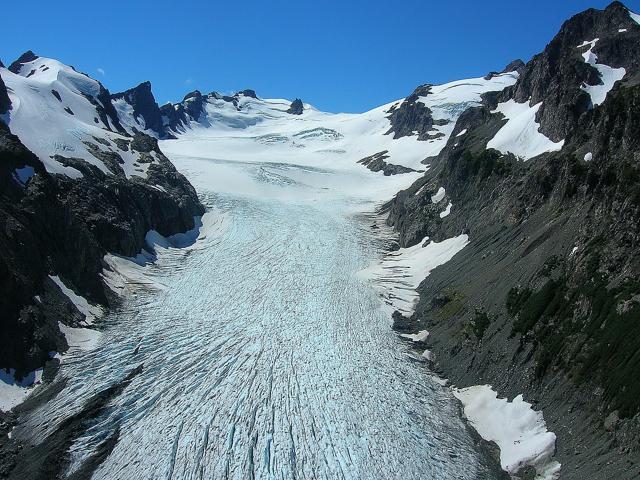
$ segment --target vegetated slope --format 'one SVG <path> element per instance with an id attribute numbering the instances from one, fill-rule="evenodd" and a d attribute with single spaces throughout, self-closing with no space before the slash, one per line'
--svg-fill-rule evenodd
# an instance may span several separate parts
<path id="1" fill-rule="evenodd" d="M 145 234 L 152 229 L 166 235 L 194 228 L 194 217 L 204 212 L 194 190 L 158 148 L 157 140 L 143 133 L 130 134 L 122 127 L 107 90 L 98 82 L 57 61 L 39 57 L 28 51 L 8 69 L 0 67 L 0 285 L 0 301 L 0 368 L 13 369 L 16 379 L 40 367 L 55 353 L 67 350 L 67 340 L 61 332 L 62 327 L 88 326 L 90 319 L 73 300 L 77 294 L 94 304 L 108 305 L 113 297 L 100 276 L 107 264 L 102 259 L 107 252 L 134 257 L 145 244 Z"/>
<path id="2" fill-rule="evenodd" d="M 511 396 L 524 392 L 544 413 L 550 428 L 558 435 L 558 457 L 563 466 L 562 478 L 637 478 L 640 453 L 640 269 L 638 251 L 640 236 L 640 75 L 640 27 L 637 17 L 616 1 L 603 11 L 590 9 L 568 20 L 544 51 L 521 68 L 518 82 L 501 92 L 483 95 L 483 106 L 468 109 L 460 117 L 446 146 L 432 162 L 432 170 L 388 204 L 388 221 L 399 232 L 401 247 L 414 245 L 428 236 L 435 242 L 468 232 L 471 243 L 447 264 L 435 270 L 419 287 L 420 301 L 410 318 L 395 314 L 395 328 L 406 333 L 426 329 L 439 366 L 458 385 L 488 383 Z M 444 204 L 448 204 L 450 215 L 440 215 Z"/>

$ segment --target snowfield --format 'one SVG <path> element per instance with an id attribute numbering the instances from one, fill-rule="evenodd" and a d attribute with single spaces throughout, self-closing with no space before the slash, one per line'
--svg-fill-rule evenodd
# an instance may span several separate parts
<path id="1" fill-rule="evenodd" d="M 102 88 L 99 82 L 53 59 L 41 57 L 25 64 L 16 75 L 5 68 L 0 68 L 0 75 L 7 87 L 12 106 L 5 118 L 11 130 L 43 162 L 47 172 L 63 174 L 73 178 L 82 177 L 81 172 L 59 160 L 56 156 L 82 159 L 107 174 L 114 174 L 104 162 L 92 154 L 87 142 L 96 145 L 101 151 L 117 153 L 124 162 L 121 166 L 127 178 L 134 176 L 145 177 L 149 163 L 138 162 L 139 156 L 130 150 L 124 151 L 116 147 L 115 141 L 126 139 L 115 128 L 108 116 L 100 117 L 97 108 L 104 108 L 104 104 L 98 97 Z M 104 140 L 108 145 L 96 142 L 96 137 Z"/>
<path id="2" fill-rule="evenodd" d="M 415 311 L 415 306 L 419 299 L 416 289 L 432 270 L 448 261 L 469 243 L 467 234 L 463 234 L 438 243 L 430 241 L 428 237 L 416 245 L 388 253 L 379 261 L 374 263 L 360 272 L 361 277 L 372 280 L 373 285 L 383 298 L 389 315 L 396 310 L 406 316 L 410 316 Z"/>
<path id="3" fill-rule="evenodd" d="M 498 105 L 492 113 L 499 113 L 503 115 L 507 122 L 487 144 L 487 148 L 493 148 L 504 154 L 511 153 L 525 161 L 546 152 L 559 151 L 564 144 L 564 140 L 557 142 L 552 141 L 539 131 L 540 126 L 535 119 L 537 113 L 542 103 L 532 106 L 527 102 L 523 103 L 518 103 L 513 100 Z"/>
<path id="4" fill-rule="evenodd" d="M 15 369 L 8 370 L 4 369 L 0 369 L 0 411 L 8 411 L 23 402 L 40 382 L 42 377 L 42 369 L 31 372 L 19 381 L 15 380 Z"/>

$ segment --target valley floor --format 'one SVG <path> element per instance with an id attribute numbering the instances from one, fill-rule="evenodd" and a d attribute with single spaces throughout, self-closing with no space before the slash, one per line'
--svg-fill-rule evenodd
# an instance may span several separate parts
<path id="1" fill-rule="evenodd" d="M 25 443 L 36 443 L 64 431 L 72 454 L 64 475 L 101 479 L 158 478 L 390 478 L 486 479 L 502 477 L 494 462 L 478 447 L 477 438 L 461 420 L 459 404 L 405 341 L 394 334 L 380 298 L 358 273 L 383 252 L 383 241 L 371 228 L 375 203 L 396 180 L 357 170 L 340 171 L 292 164 L 232 161 L 181 156 L 178 141 L 162 147 L 195 186 L 208 209 L 199 241 L 185 249 L 157 247 L 157 262 L 141 267 L 131 263 L 123 274 L 128 292 L 122 307 L 104 318 L 102 335 L 95 350 L 74 350 L 63 358 L 61 369 L 50 389 L 61 391 L 48 402 L 28 413 L 11 434 Z M 30 472 L 18 465 L 14 478 L 28 478 Z M 82 432 L 69 427 L 81 423 Z"/>

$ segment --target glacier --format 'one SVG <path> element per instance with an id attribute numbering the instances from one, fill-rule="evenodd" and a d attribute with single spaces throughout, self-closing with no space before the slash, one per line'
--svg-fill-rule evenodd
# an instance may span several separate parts
<path id="1" fill-rule="evenodd" d="M 92 475 L 96 479 L 157 478 L 421 478 L 460 479 L 497 478 L 464 423 L 452 392 L 430 373 L 422 357 L 390 330 L 390 320 L 377 293 L 357 273 L 383 252 L 384 242 L 369 227 L 378 218 L 368 213 L 383 182 L 397 182 L 360 168 L 339 170 L 284 163 L 181 156 L 167 148 L 175 163 L 197 187 L 210 212 L 207 223 L 218 225 L 191 247 L 183 249 L 160 243 L 155 250 L 156 262 L 141 266 L 129 261 L 138 275 L 121 307 L 98 320 L 103 330 L 99 349 L 73 350 L 65 356 L 55 381 L 67 384 L 57 396 L 31 413 L 12 433 L 17 437 L 36 441 L 54 432 L 64 421 L 80 411 L 93 395 L 117 383 L 140 363 L 145 368 L 72 445 L 69 476 L 115 431 L 119 432 L 116 447 Z M 146 283 L 163 285 L 161 289 L 147 287 Z M 343 186 L 353 185 L 353 195 Z"/>
<path id="2" fill-rule="evenodd" d="M 147 247 L 133 258 L 105 255 L 103 280 L 123 302 L 111 312 L 92 312 L 87 323 L 100 331 L 89 339 L 70 329 L 65 332 L 75 348 L 60 357 L 60 369 L 49 388 L 52 398 L 24 414 L 11 436 L 34 446 L 54 437 L 85 414 L 88 405 L 101 405 L 71 443 L 67 476 L 85 476 L 89 464 L 93 479 L 167 478 L 370 479 L 388 478 L 489 479 L 503 476 L 498 463 L 491 459 L 462 415 L 461 406 L 451 389 L 429 369 L 430 354 L 421 347 L 429 332 L 402 337 L 391 330 L 390 307 L 403 300 L 409 312 L 418 295 L 415 289 L 430 270 L 447 261 L 468 243 L 468 235 L 388 254 L 392 237 L 378 208 L 425 173 L 424 160 L 443 149 L 464 106 L 477 103 L 481 92 L 502 89 L 516 81 L 516 73 L 432 87 L 432 93 L 419 99 L 447 120 L 437 141 L 419 141 L 416 135 L 398 138 L 389 135 L 389 112 L 404 101 L 399 100 L 361 114 L 330 114 L 306 104 L 301 116 L 286 114 L 287 101 L 238 95 L 237 105 L 210 98 L 202 117 L 174 132 L 177 139 L 160 140 L 160 148 L 196 189 L 208 212 L 195 222 L 199 229 L 169 239 L 152 230 L 146 236 Z M 390 176 L 368 170 L 356 161 L 385 150 L 395 163 L 418 171 Z M 63 292 L 85 312 L 93 306 L 74 296 L 59 284 Z M 442 187 L 432 201 L 443 201 L 446 193 Z M 120 114 L 126 129 L 135 119 Z"/>

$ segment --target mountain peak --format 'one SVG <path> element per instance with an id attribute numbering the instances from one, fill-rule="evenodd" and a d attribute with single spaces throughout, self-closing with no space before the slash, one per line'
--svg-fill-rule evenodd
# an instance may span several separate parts
<path id="1" fill-rule="evenodd" d="M 111 95 L 111 98 L 118 107 L 122 107 L 121 102 L 126 102 L 133 108 L 133 121 L 129 122 L 131 127 L 137 121 L 139 125 L 139 119 L 143 120 L 144 128 L 153 131 L 161 139 L 164 135 L 161 113 L 152 91 L 151 84 L 149 81 L 145 81 L 133 88 L 122 92 Z M 120 116 L 126 116 L 124 109 Z"/>
<path id="2" fill-rule="evenodd" d="M 183 101 L 185 101 L 194 98 L 200 98 L 202 97 L 202 93 L 198 90 L 194 90 L 194 91 L 188 93 L 184 96 Z"/>
<path id="3" fill-rule="evenodd" d="M 615 0 L 604 9 L 607 10 L 623 10 L 628 11 L 628 9 L 622 2 Z"/>
<path id="4" fill-rule="evenodd" d="M 132 88 L 129 89 L 122 92 L 118 92 L 111 95 L 112 98 L 120 98 L 127 95 L 140 94 L 144 93 L 145 94 L 150 94 L 153 96 L 151 87 L 151 83 L 149 81 L 145 81 Z"/>
<path id="5" fill-rule="evenodd" d="M 251 89 L 246 89 L 236 93 L 236 96 L 242 95 L 256 99 L 258 99 L 257 95 L 255 91 Z"/>
<path id="6" fill-rule="evenodd" d="M 151 91 L 152 87 L 151 82 L 147 80 L 147 81 L 142 82 L 133 89 L 141 90 L 143 89 L 146 90 Z"/>
<path id="7" fill-rule="evenodd" d="M 20 70 L 20 69 L 23 64 L 31 62 L 39 58 L 33 51 L 29 50 L 23 53 L 20 57 L 11 64 L 9 68 L 10 71 L 17 74 Z"/>
<path id="8" fill-rule="evenodd" d="M 300 115 L 302 114 L 304 110 L 304 106 L 302 101 L 298 98 L 296 98 L 291 104 L 288 110 L 287 109 L 287 113 L 295 115 Z"/>
<path id="9" fill-rule="evenodd" d="M 516 59 L 508 64 L 505 68 L 501 73 L 506 73 L 520 70 L 522 68 L 526 65 L 525 64 L 522 59 Z"/>

